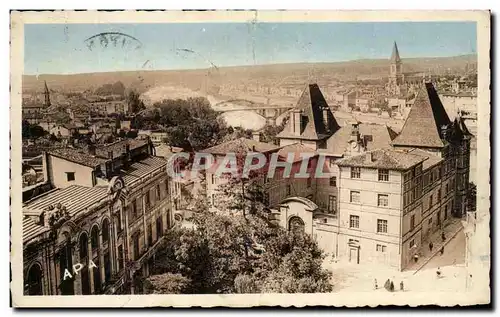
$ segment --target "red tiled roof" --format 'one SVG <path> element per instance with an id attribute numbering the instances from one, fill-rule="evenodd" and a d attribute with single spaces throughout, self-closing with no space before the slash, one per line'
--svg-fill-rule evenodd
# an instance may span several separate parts
<path id="1" fill-rule="evenodd" d="M 93 168 L 105 163 L 108 160 L 97 156 L 93 156 L 89 154 L 86 150 L 82 149 L 72 148 L 59 148 L 57 149 L 53 149 L 46 152 L 50 155 L 64 159 L 75 163 Z"/>
<path id="2" fill-rule="evenodd" d="M 238 139 L 229 141 L 212 147 L 201 151 L 203 153 L 219 154 L 236 153 L 261 152 L 260 153 L 274 152 L 280 148 L 272 144 L 266 143 L 244 138 L 240 138 Z"/>
<path id="3" fill-rule="evenodd" d="M 336 163 L 340 166 L 345 166 L 384 169 L 397 170 L 406 170 L 428 159 L 420 155 L 410 154 L 406 152 L 402 151 L 386 149 L 379 149 L 377 150 L 371 151 L 358 155 L 338 160 Z M 368 155 L 371 155 L 371 159 L 369 159 Z"/>

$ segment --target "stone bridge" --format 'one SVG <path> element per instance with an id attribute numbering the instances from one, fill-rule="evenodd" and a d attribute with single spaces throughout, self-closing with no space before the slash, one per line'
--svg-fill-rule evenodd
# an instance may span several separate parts
<path id="1" fill-rule="evenodd" d="M 276 124 L 276 120 L 280 117 L 284 116 L 295 107 L 292 106 L 274 105 L 263 104 L 241 99 L 234 99 L 232 100 L 223 101 L 213 105 L 214 110 L 218 112 L 248 111 L 252 111 L 256 113 L 264 118 L 269 122 Z"/>

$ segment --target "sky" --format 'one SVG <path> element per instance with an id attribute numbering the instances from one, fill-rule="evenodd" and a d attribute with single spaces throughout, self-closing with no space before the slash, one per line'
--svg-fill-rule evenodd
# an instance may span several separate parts
<path id="1" fill-rule="evenodd" d="M 219 67 L 226 66 L 311 62 L 334 62 L 361 59 L 382 59 L 390 57 L 394 40 L 397 42 L 401 58 L 452 56 L 477 53 L 476 26 L 474 22 L 338 22 L 323 23 L 186 23 L 142 24 L 31 24 L 25 25 L 24 73 L 28 75 L 45 74 L 63 74 L 139 70 L 195 69 L 211 67 L 211 63 Z M 124 33 L 117 40 L 117 46 L 111 43 L 105 48 L 97 37 L 89 49 L 90 37 L 103 32 Z"/>

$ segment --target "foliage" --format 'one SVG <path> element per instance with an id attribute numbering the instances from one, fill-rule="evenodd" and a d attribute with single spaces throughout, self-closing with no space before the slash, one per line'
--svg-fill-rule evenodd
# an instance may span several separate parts
<path id="1" fill-rule="evenodd" d="M 43 137 L 49 133 L 46 131 L 41 127 L 35 124 L 30 124 L 27 120 L 23 120 L 22 123 L 22 137 L 25 138 L 30 138 L 37 139 Z"/>
<path id="2" fill-rule="evenodd" d="M 180 274 L 165 273 L 165 274 L 154 275 L 149 277 L 145 279 L 143 283 L 145 294 L 182 294 L 190 283 L 190 279 L 185 277 Z"/>
<path id="3" fill-rule="evenodd" d="M 101 96 L 116 95 L 124 96 L 125 94 L 125 88 L 124 84 L 120 81 L 118 81 L 112 84 L 105 84 L 96 89 L 94 93 Z"/>
<path id="4" fill-rule="evenodd" d="M 134 113 L 134 114 L 140 112 L 140 111 L 145 109 L 145 107 L 144 102 L 140 99 L 140 95 L 137 91 L 131 90 L 127 96 L 127 100 L 129 108 L 129 112 Z"/>
<path id="5" fill-rule="evenodd" d="M 304 233 L 292 233 L 271 224 L 258 215 L 249 215 L 245 218 L 239 215 L 223 215 L 206 211 L 194 214 L 192 221 L 196 224 L 194 229 L 176 228 L 170 231 L 156 257 L 153 276 L 167 273 L 178 274 L 191 282 L 184 288 L 183 293 L 219 293 L 298 292 L 329 292 L 332 288 L 330 282 L 331 273 L 321 268 L 323 254 L 317 243 Z M 161 278 L 152 277 L 157 281 Z M 161 286 L 165 289 L 171 286 Z"/>
<path id="6" fill-rule="evenodd" d="M 272 125 L 266 124 L 266 125 L 261 132 L 261 141 L 269 143 L 278 144 L 278 140 L 279 141 L 276 137 L 284 128 L 286 124 L 287 120 L 283 120 L 281 124 L 279 125 Z"/>

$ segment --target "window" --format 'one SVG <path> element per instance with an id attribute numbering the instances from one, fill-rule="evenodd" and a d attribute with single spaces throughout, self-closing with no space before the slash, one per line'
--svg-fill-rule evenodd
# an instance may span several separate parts
<path id="1" fill-rule="evenodd" d="M 428 221 L 428 225 L 431 225 L 432 223 L 432 217 L 430 217 Z"/>
<path id="2" fill-rule="evenodd" d="M 351 167 L 351 178 L 360 178 L 360 174 L 361 170 L 359 167 Z"/>
<path id="3" fill-rule="evenodd" d="M 212 194 L 211 197 L 211 202 L 212 206 L 215 206 L 215 194 Z"/>
<path id="4" fill-rule="evenodd" d="M 330 195 L 328 199 L 328 211 L 329 213 L 333 213 L 335 214 L 337 210 L 337 197 L 332 195 Z"/>
<path id="5" fill-rule="evenodd" d="M 413 240 L 411 240 L 409 244 L 409 247 L 410 249 L 414 247 L 415 245 L 415 241 Z"/>
<path id="6" fill-rule="evenodd" d="M 349 224 L 350 228 L 359 228 L 359 216 L 354 215 L 350 215 L 350 222 Z"/>
<path id="7" fill-rule="evenodd" d="M 441 200 L 441 189 L 439 189 L 437 193 L 437 202 L 439 203 Z"/>
<path id="8" fill-rule="evenodd" d="M 153 240 L 152 227 L 150 223 L 147 228 L 148 232 L 147 235 L 148 233 L 148 244 L 150 247 L 153 243 Z"/>
<path id="9" fill-rule="evenodd" d="M 157 218 L 156 223 L 156 227 L 157 237 L 159 237 L 163 236 L 163 222 L 161 216 Z"/>
<path id="10" fill-rule="evenodd" d="M 109 241 L 110 231 L 109 220 L 107 219 L 105 219 L 102 224 L 102 237 L 103 243 L 105 243 Z"/>
<path id="11" fill-rule="evenodd" d="M 350 202 L 355 203 L 359 203 L 360 201 L 360 192 L 358 191 L 351 191 L 350 194 Z"/>
<path id="12" fill-rule="evenodd" d="M 386 194 L 378 194 L 378 206 L 388 206 L 388 195 Z"/>
<path id="13" fill-rule="evenodd" d="M 387 233 L 388 223 L 388 221 L 386 220 L 381 219 L 377 219 L 377 233 Z"/>
<path id="14" fill-rule="evenodd" d="M 433 195 L 430 195 L 429 202 L 429 207 L 431 208 L 433 205 Z"/>
<path id="15" fill-rule="evenodd" d="M 448 193 L 449 192 L 449 188 L 448 183 L 446 183 L 445 188 L 445 193 Z"/>
<path id="16" fill-rule="evenodd" d="M 336 181 L 336 176 L 334 176 L 330 178 L 330 186 L 334 187 L 338 186 L 336 184 L 337 179 Z"/>
<path id="17" fill-rule="evenodd" d="M 75 179 L 75 173 L 73 172 L 66 172 L 67 180 L 68 182 L 76 180 Z"/>
<path id="18" fill-rule="evenodd" d="M 389 171 L 385 169 L 379 169 L 378 172 L 378 180 L 381 181 L 389 181 Z"/>
<path id="19" fill-rule="evenodd" d="M 286 195 L 289 196 L 291 195 L 291 186 L 292 185 L 288 184 L 286 186 Z"/>
<path id="20" fill-rule="evenodd" d="M 149 209 L 151 203 L 150 200 L 149 190 L 145 195 L 145 208 L 148 209 Z"/>
<path id="21" fill-rule="evenodd" d="M 91 231 L 91 245 L 92 251 L 96 251 L 99 247 L 99 231 L 97 227 L 98 226 L 94 226 Z"/>
<path id="22" fill-rule="evenodd" d="M 114 218 L 116 223 L 116 228 L 117 234 L 120 234 L 122 230 L 121 217 L 121 210 L 118 210 L 116 213 L 116 217 Z"/>
<path id="23" fill-rule="evenodd" d="M 123 247 L 121 244 L 118 248 L 118 271 L 122 270 L 124 267 L 124 260 L 123 251 Z"/>
<path id="24" fill-rule="evenodd" d="M 379 252 L 386 252 L 386 247 L 385 245 L 377 244 L 376 247 L 376 251 Z"/>
<path id="25" fill-rule="evenodd" d="M 410 231 L 412 231 L 415 227 L 415 215 L 411 215 L 410 222 Z"/>
<path id="26" fill-rule="evenodd" d="M 211 177 L 211 184 L 216 184 L 216 179 L 214 174 L 212 174 Z"/>
<path id="27" fill-rule="evenodd" d="M 159 201 L 160 201 L 162 197 L 161 196 L 160 184 L 157 184 L 156 187 L 156 200 Z"/>

